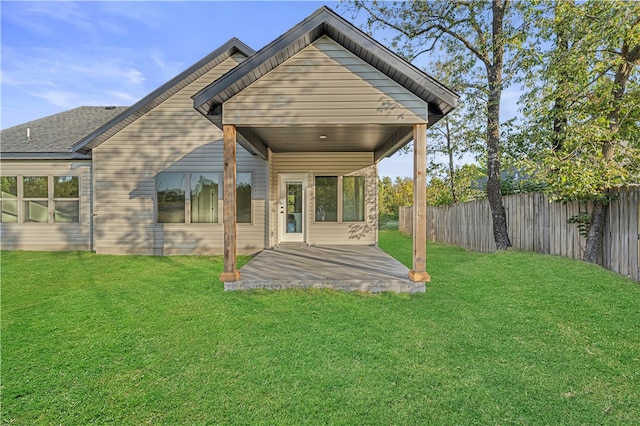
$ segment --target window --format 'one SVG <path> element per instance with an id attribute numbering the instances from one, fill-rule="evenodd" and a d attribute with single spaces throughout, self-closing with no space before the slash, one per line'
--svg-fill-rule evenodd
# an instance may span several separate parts
<path id="1" fill-rule="evenodd" d="M 15 175 L 11 177 L 0 177 L 0 205 L 1 213 L 0 222 L 18 222 L 18 200 L 17 198 L 18 194 L 17 183 L 18 179 Z"/>
<path id="2" fill-rule="evenodd" d="M 345 176 L 343 179 L 342 202 L 342 218 L 344 222 L 359 222 L 364 221 L 364 214 L 365 202 L 364 198 L 365 192 L 365 176 Z"/>
<path id="3" fill-rule="evenodd" d="M 80 180 L 78 176 L 5 176 L 0 178 L 1 193 L 0 200 L 2 213 L 1 222 L 26 223 L 80 223 Z"/>
<path id="4" fill-rule="evenodd" d="M 49 223 L 48 177 L 36 176 L 25 176 L 23 179 L 23 222 Z"/>
<path id="5" fill-rule="evenodd" d="M 203 223 L 220 223 L 222 218 L 219 209 L 222 192 L 222 174 L 218 172 L 203 172 L 183 173 L 167 172 L 157 174 L 157 223 L 184 223 L 188 224 Z M 252 173 L 237 173 L 236 181 L 237 189 L 236 206 L 238 223 L 251 223 L 252 217 Z"/>
<path id="6" fill-rule="evenodd" d="M 191 223 L 218 223 L 219 176 L 217 173 L 191 173 L 191 189 L 190 193 L 191 211 Z"/>
<path id="7" fill-rule="evenodd" d="M 316 221 L 323 222 L 336 222 L 338 217 L 337 211 L 338 193 L 338 178 L 334 176 L 315 176 L 315 197 Z"/>
<path id="8" fill-rule="evenodd" d="M 236 178 L 236 213 L 237 223 L 252 223 L 252 173 L 237 173 Z"/>
<path id="9" fill-rule="evenodd" d="M 185 173 L 159 173 L 157 179 L 157 219 L 158 223 L 185 223 Z"/>
<path id="10" fill-rule="evenodd" d="M 53 183 L 54 223 L 79 223 L 79 180 L 77 176 L 53 176 Z"/>
<path id="11" fill-rule="evenodd" d="M 341 222 L 361 222 L 365 220 L 364 216 L 365 206 L 365 176 L 346 176 L 342 177 L 334 176 L 315 176 L 315 210 L 316 222 L 338 222 L 339 217 Z M 341 198 L 337 195 L 341 193 Z"/>

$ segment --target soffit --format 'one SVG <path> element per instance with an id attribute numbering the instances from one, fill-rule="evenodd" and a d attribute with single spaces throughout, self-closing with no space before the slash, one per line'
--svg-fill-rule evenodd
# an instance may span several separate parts
<path id="1" fill-rule="evenodd" d="M 347 126 L 337 126 L 305 126 L 283 127 L 252 127 L 251 130 L 261 138 L 273 152 L 359 152 L 371 152 L 376 150 L 398 130 L 398 126 L 371 125 Z M 411 127 L 404 127 L 404 132 L 411 133 Z"/>

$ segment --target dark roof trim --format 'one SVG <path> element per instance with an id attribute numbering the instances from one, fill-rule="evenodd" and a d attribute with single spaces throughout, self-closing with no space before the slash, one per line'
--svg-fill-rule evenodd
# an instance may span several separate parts
<path id="1" fill-rule="evenodd" d="M 48 152 L 28 152 L 24 153 L 16 152 L 2 152 L 2 160 L 91 160 L 92 158 L 90 154 L 84 154 L 71 152 L 59 153 L 54 152 L 50 153 Z"/>
<path id="2" fill-rule="evenodd" d="M 322 36 L 326 35 L 419 97 L 438 109 L 443 117 L 457 106 L 458 95 L 388 49 L 345 20 L 329 8 L 323 6 L 303 21 L 220 78 L 193 96 L 195 107 L 204 117 L 220 111 L 220 106 L 226 101 Z"/>
<path id="3" fill-rule="evenodd" d="M 203 74 L 238 52 L 248 58 L 256 52 L 238 39 L 234 37 L 214 51 L 175 77 L 146 96 L 110 121 L 82 139 L 71 148 L 75 151 L 86 153 L 98 146 L 110 137 L 121 130 L 141 116 L 155 107 L 193 81 L 190 77 L 196 74 Z"/>

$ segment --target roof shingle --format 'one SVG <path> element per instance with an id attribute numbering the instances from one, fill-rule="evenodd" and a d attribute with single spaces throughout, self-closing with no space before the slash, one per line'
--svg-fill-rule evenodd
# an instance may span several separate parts
<path id="1" fill-rule="evenodd" d="M 2 153 L 71 153 L 73 145 L 127 109 L 128 107 L 84 106 L 35 120 L 5 129 L 0 132 L 0 149 Z"/>

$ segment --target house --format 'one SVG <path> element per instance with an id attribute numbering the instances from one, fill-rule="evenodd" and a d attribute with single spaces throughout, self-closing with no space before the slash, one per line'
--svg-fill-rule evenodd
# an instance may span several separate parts
<path id="1" fill-rule="evenodd" d="M 220 279 L 231 282 L 238 279 L 235 256 L 289 243 L 308 244 L 373 245 L 377 244 L 377 163 L 414 139 L 415 203 L 424 206 L 426 158 L 426 129 L 456 107 L 457 95 L 350 24 L 327 7 L 323 7 L 258 52 L 234 38 L 129 108 L 82 107 L 1 131 L 2 142 L 2 249 L 38 250 L 93 250 L 98 253 L 164 255 L 187 254 L 225 254 L 225 270 Z M 416 208 L 413 281 L 428 281 L 425 269 L 426 209 Z"/>

